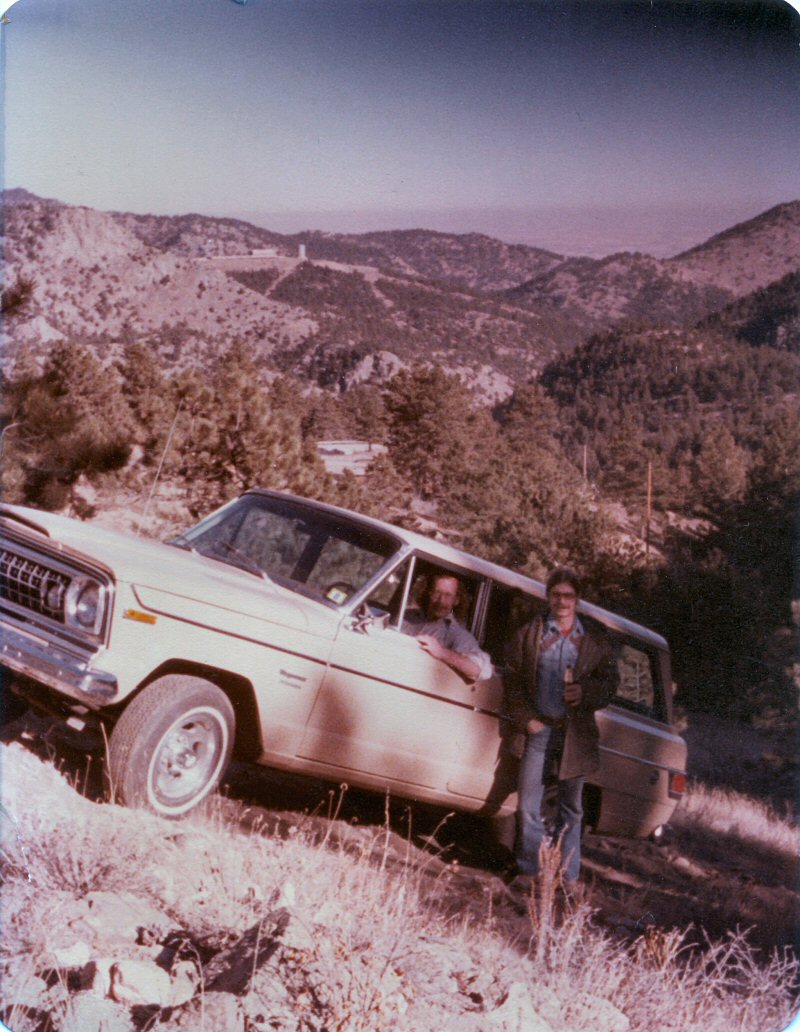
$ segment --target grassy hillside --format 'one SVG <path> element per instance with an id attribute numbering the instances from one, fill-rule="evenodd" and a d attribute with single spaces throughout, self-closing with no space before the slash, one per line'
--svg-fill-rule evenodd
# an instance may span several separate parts
<path id="1" fill-rule="evenodd" d="M 311 787 L 275 805 L 280 784 L 248 779 L 248 796 L 212 801 L 205 813 L 176 824 L 104 803 L 92 776 L 68 750 L 58 754 L 68 779 L 18 744 L 2 746 L 2 853 L 4 931 L 0 955 L 0 1016 L 16 1032 L 87 1032 L 94 1028 L 210 1032 L 258 1028 L 374 1032 L 379 1028 L 463 1030 L 521 1029 L 545 1032 L 727 1031 L 732 1027 L 779 1032 L 792 1014 L 797 963 L 780 948 L 787 911 L 797 903 L 791 872 L 798 835 L 772 812 L 739 796 L 693 788 L 676 822 L 677 842 L 661 859 L 678 913 L 684 900 L 693 907 L 691 926 L 666 919 L 636 877 L 591 864 L 584 896 L 564 902 L 555 873 L 536 899 L 510 892 L 495 874 L 454 860 L 441 826 L 423 843 L 408 820 L 386 805 L 386 814 L 343 820 L 358 801 Z M 770 873 L 757 889 L 760 926 L 755 937 L 734 928 L 757 912 L 744 901 L 753 895 L 744 856 L 771 857 Z M 715 905 L 709 882 L 727 876 L 730 931 L 708 938 L 702 926 Z M 709 866 L 705 843 L 724 837 L 730 847 Z"/>

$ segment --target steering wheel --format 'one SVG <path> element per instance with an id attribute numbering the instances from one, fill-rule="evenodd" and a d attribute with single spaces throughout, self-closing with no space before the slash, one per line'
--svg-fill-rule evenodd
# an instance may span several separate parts
<path id="1" fill-rule="evenodd" d="M 355 587 L 347 581 L 334 581 L 328 585 L 324 592 L 325 597 L 339 604 L 347 600 L 351 595 L 355 593 Z M 342 599 L 332 596 L 332 592 L 336 594 L 343 592 L 347 598 Z"/>

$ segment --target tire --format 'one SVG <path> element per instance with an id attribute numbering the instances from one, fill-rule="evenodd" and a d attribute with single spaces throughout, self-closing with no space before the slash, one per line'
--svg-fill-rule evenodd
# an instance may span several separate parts
<path id="1" fill-rule="evenodd" d="M 151 683 L 131 702 L 116 724 L 110 737 L 108 772 L 113 795 L 128 806 L 144 808 L 168 818 L 180 817 L 195 807 L 215 789 L 230 760 L 233 744 L 235 721 L 233 706 L 221 689 L 206 680 L 188 675 L 167 675 Z"/>

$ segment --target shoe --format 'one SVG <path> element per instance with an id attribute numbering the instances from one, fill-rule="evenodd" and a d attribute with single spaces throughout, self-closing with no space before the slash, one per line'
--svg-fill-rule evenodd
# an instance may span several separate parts
<path id="1" fill-rule="evenodd" d="M 506 886 L 510 886 L 516 877 L 521 873 L 516 863 L 512 862 L 500 869 L 497 874 L 500 879 Z"/>
<path id="2" fill-rule="evenodd" d="M 537 883 L 537 877 L 532 875 L 519 872 L 508 885 L 508 888 L 511 893 L 517 895 L 530 896 Z"/>

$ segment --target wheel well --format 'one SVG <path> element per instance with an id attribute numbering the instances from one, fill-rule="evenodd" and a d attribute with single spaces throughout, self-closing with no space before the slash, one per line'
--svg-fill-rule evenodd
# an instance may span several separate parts
<path id="1" fill-rule="evenodd" d="M 224 691 L 233 706 L 236 719 L 236 726 L 233 753 L 234 759 L 249 761 L 256 759 L 261 753 L 260 724 L 253 685 L 248 679 L 224 670 L 188 661 L 176 660 L 167 662 L 152 672 L 138 687 L 136 691 L 126 702 L 137 695 L 148 685 L 167 674 L 185 674 L 202 678 L 216 685 Z"/>

